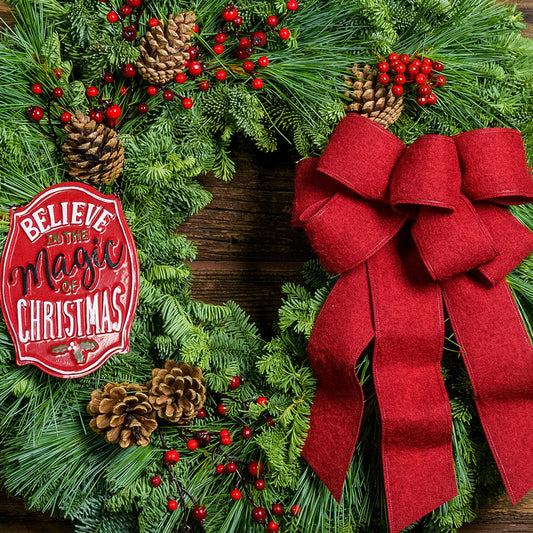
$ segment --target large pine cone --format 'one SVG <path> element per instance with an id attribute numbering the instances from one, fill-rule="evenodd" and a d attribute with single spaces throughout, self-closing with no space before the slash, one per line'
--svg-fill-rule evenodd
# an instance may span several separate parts
<path id="1" fill-rule="evenodd" d="M 356 112 L 376 122 L 386 128 L 393 124 L 399 117 L 403 109 L 403 98 L 395 96 L 392 92 L 392 84 L 385 86 L 378 82 L 378 71 L 366 64 L 361 72 L 356 64 L 352 67 L 353 77 L 348 76 L 344 76 L 345 82 L 350 86 L 351 90 L 344 93 L 348 97 L 353 101 L 343 107 L 348 112 Z"/>
<path id="2" fill-rule="evenodd" d="M 118 443 L 123 448 L 131 446 L 147 446 L 150 441 L 150 435 L 157 427 L 156 414 L 145 392 L 145 388 L 133 383 L 107 383 L 103 390 L 97 389 L 91 393 L 91 400 L 87 407 L 88 413 L 93 417 L 89 424 L 92 430 L 98 433 L 105 433 L 106 440 L 111 443 Z"/>
<path id="3" fill-rule="evenodd" d="M 195 417 L 204 404 L 206 397 L 206 390 L 202 370 L 198 367 L 188 365 L 171 360 L 166 362 L 164 369 L 153 369 L 152 374 L 152 380 L 146 384 L 149 391 L 149 400 L 159 416 L 172 422 L 185 422 Z"/>
<path id="4" fill-rule="evenodd" d="M 66 154 L 64 159 L 70 169 L 69 173 L 72 177 L 89 183 L 93 185 L 106 184 L 113 182 L 122 172 L 124 164 L 124 150 L 115 130 L 98 123 L 76 110 L 75 115 L 66 127 L 67 139 L 62 148 Z"/>
<path id="5" fill-rule="evenodd" d="M 185 61 L 189 60 L 188 43 L 193 35 L 191 29 L 195 20 L 195 15 L 192 11 L 175 15 L 169 15 L 167 24 L 160 20 L 157 26 L 148 29 L 146 33 L 142 38 L 139 45 L 140 57 L 136 64 L 138 71 L 147 82 L 154 85 L 163 85 L 174 80 L 176 75 L 183 72 Z"/>

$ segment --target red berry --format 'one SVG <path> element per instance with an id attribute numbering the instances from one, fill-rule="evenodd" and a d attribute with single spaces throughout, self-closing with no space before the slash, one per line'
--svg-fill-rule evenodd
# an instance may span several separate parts
<path id="1" fill-rule="evenodd" d="M 251 61 L 246 61 L 242 64 L 243 68 L 246 72 L 250 72 L 254 70 L 254 63 Z M 239 387 L 240 385 L 240 381 L 237 377 L 237 381 L 236 386 L 233 382 L 235 378 L 232 378 L 231 383 L 230 381 L 229 388 L 231 389 L 235 389 Z"/>
<path id="2" fill-rule="evenodd" d="M 232 473 L 236 472 L 237 468 L 237 466 L 234 462 L 230 462 L 226 465 L 226 469 L 228 473 Z"/>
<path id="3" fill-rule="evenodd" d="M 389 65 L 388 63 L 384 61 L 385 62 L 380 62 L 378 65 L 378 71 L 384 73 L 386 73 L 389 69 Z"/>
<path id="4" fill-rule="evenodd" d="M 261 475 L 264 470 L 264 465 L 258 461 L 254 460 L 249 464 L 248 469 L 249 473 L 254 477 L 259 477 L 257 476 Z"/>
<path id="5" fill-rule="evenodd" d="M 41 94 L 43 90 L 42 85 L 38 83 L 34 83 L 31 89 L 33 93 L 37 95 Z"/>
<path id="6" fill-rule="evenodd" d="M 419 72 L 419 66 L 415 64 L 414 65 L 414 62 L 410 64 L 407 69 L 408 74 L 413 77 L 417 75 Z"/>
<path id="7" fill-rule="evenodd" d="M 189 57 L 190 60 L 196 60 L 198 55 L 198 49 L 194 46 L 190 46 L 187 50 Z"/>
<path id="8" fill-rule="evenodd" d="M 272 513 L 277 516 L 278 516 L 282 515 L 284 510 L 281 504 L 277 503 L 279 504 L 273 504 L 272 507 Z"/>
<path id="9" fill-rule="evenodd" d="M 239 42 L 239 47 L 245 49 L 251 46 L 251 42 L 250 39 L 246 38 L 242 38 Z"/>
<path id="10" fill-rule="evenodd" d="M 426 85 L 421 85 L 418 89 L 418 94 L 422 96 L 426 96 L 430 94 L 432 91 L 430 86 Z"/>
<path id="11" fill-rule="evenodd" d="M 222 475 L 226 470 L 226 466 L 222 464 L 218 464 L 216 468 L 216 472 L 218 475 Z"/>
<path id="12" fill-rule="evenodd" d="M 162 481 L 160 477 L 156 475 L 157 476 L 153 476 L 150 481 L 152 486 L 155 487 L 157 487 L 161 485 Z"/>
<path id="13" fill-rule="evenodd" d="M 179 460 L 180 456 L 180 454 L 175 450 L 170 450 L 165 453 L 165 454 L 164 458 L 166 463 L 171 466 L 175 465 Z"/>
<path id="14" fill-rule="evenodd" d="M 192 108 L 194 103 L 192 99 L 185 97 L 186 98 L 182 98 L 181 102 L 182 106 L 186 109 L 190 109 Z"/>
<path id="15" fill-rule="evenodd" d="M 263 56 L 258 59 L 258 65 L 261 67 L 267 67 L 269 64 L 269 59 L 265 56 Z"/>
<path id="16" fill-rule="evenodd" d="M 67 112 L 65 112 L 61 114 L 60 119 L 62 123 L 66 124 L 70 122 L 71 118 L 71 114 Z"/>
<path id="17" fill-rule="evenodd" d="M 420 72 L 427 75 L 428 74 L 431 72 L 432 68 L 432 66 L 427 64 L 422 64 L 420 68 Z"/>
<path id="18" fill-rule="evenodd" d="M 123 16 L 127 16 L 127 15 L 131 14 L 131 7 L 127 5 L 125 5 L 121 7 L 121 13 Z"/>
<path id="19" fill-rule="evenodd" d="M 224 33 L 218 33 L 215 37 L 215 42 L 219 44 L 223 44 L 226 40 L 226 34 Z"/>
<path id="20" fill-rule="evenodd" d="M 426 57 L 422 59 L 422 65 L 431 65 L 431 67 L 433 63 L 431 59 L 427 57 Z"/>
<path id="21" fill-rule="evenodd" d="M 264 480 L 260 479 L 257 479 L 254 484 L 255 489 L 259 491 L 260 491 L 264 490 L 265 486 L 265 484 Z"/>
<path id="22" fill-rule="evenodd" d="M 132 63 L 128 63 L 122 68 L 122 72 L 125 78 L 133 78 L 136 74 L 137 72 L 134 65 Z"/>
<path id="23" fill-rule="evenodd" d="M 229 437 L 224 437 L 220 439 L 221 444 L 227 446 L 231 444 L 232 442 L 231 438 Z"/>
<path id="24" fill-rule="evenodd" d="M 387 85 L 389 82 L 389 76 L 385 73 L 383 73 L 379 75 L 378 80 L 382 85 Z"/>
<path id="25" fill-rule="evenodd" d="M 248 49 L 238 48 L 235 52 L 235 56 L 239 59 L 246 59 L 251 56 L 250 48 Z"/>
<path id="26" fill-rule="evenodd" d="M 260 397 L 256 399 L 257 404 L 264 406 L 267 406 L 268 401 L 266 397 Z"/>
<path id="27" fill-rule="evenodd" d="M 148 95 L 153 96 L 157 95 L 158 91 L 158 88 L 155 86 L 149 86 L 147 89 L 147 91 Z"/>
<path id="28" fill-rule="evenodd" d="M 218 81 L 222 81 L 226 80 L 227 76 L 227 75 L 226 71 L 222 70 L 218 70 L 216 74 L 216 78 Z"/>
<path id="29" fill-rule="evenodd" d="M 29 119 L 35 122 L 40 122 L 44 117 L 44 110 L 41 108 L 37 106 L 32 106 L 27 109 L 27 111 Z"/>
<path id="30" fill-rule="evenodd" d="M 118 14 L 112 11 L 107 14 L 107 20 L 111 23 L 117 22 L 118 18 Z"/>
<path id="31" fill-rule="evenodd" d="M 186 74 L 182 73 L 180 73 L 176 75 L 175 80 L 178 83 L 182 84 L 186 82 L 187 78 Z"/>
<path id="32" fill-rule="evenodd" d="M 420 105 L 425 106 L 428 102 L 428 100 L 426 96 L 421 96 L 417 97 L 417 103 Z"/>
<path id="33" fill-rule="evenodd" d="M 273 27 L 277 26 L 278 24 L 278 19 L 277 17 L 272 15 L 267 18 L 267 25 Z"/>
<path id="34" fill-rule="evenodd" d="M 63 89 L 59 87 L 55 87 L 57 88 L 54 88 L 52 95 L 55 98 L 61 98 L 63 95 Z"/>
<path id="35" fill-rule="evenodd" d="M 156 18 L 151 18 L 148 22 L 148 26 L 152 28 L 158 26 L 159 24 L 159 20 Z"/>
<path id="36" fill-rule="evenodd" d="M 406 65 L 403 63 L 400 62 L 396 64 L 393 69 L 396 73 L 401 74 L 405 73 L 406 69 Z"/>
<path id="37" fill-rule="evenodd" d="M 255 78 L 257 79 L 254 79 L 252 84 L 254 89 L 259 90 L 263 88 L 263 80 L 259 78 Z"/>
<path id="38" fill-rule="evenodd" d="M 276 532 L 279 530 L 279 527 L 277 523 L 273 521 L 270 521 L 267 526 L 267 531 L 271 531 Z"/>
<path id="39" fill-rule="evenodd" d="M 62 77 L 63 70 L 62 72 L 62 70 L 54 69 L 54 73 L 58 79 L 61 79 Z"/>
<path id="40" fill-rule="evenodd" d="M 269 427 L 273 427 L 275 426 L 275 422 L 272 416 L 270 416 L 266 418 L 266 422 Z"/>
<path id="41" fill-rule="evenodd" d="M 142 1 L 143 0 L 127 0 L 127 4 L 131 7 L 133 8 L 137 8 L 141 5 Z"/>
<path id="42" fill-rule="evenodd" d="M 202 69 L 201 64 L 197 61 L 191 61 L 189 64 L 188 69 L 189 73 L 193 76 L 197 76 L 201 74 L 202 73 Z"/>
<path id="43" fill-rule="evenodd" d="M 187 448 L 192 451 L 193 450 L 197 449 L 199 445 L 198 443 L 199 442 L 194 439 L 190 439 L 187 443 Z"/>
<path id="44" fill-rule="evenodd" d="M 96 87 L 92 86 L 86 89 L 86 93 L 87 97 L 92 98 L 96 97 L 98 94 L 98 90 Z"/>
<path id="45" fill-rule="evenodd" d="M 174 511 L 178 508 L 178 504 L 176 500 L 170 499 L 167 503 L 167 507 L 169 511 Z"/>
<path id="46" fill-rule="evenodd" d="M 261 47 L 265 46 L 265 45 L 267 41 L 266 34 L 263 32 L 254 32 L 252 35 L 252 43 L 254 46 Z"/>
<path id="47" fill-rule="evenodd" d="M 295 504 L 291 506 L 291 510 L 290 510 L 292 514 L 296 516 L 297 515 L 300 513 L 301 509 L 301 508 L 299 505 Z"/>
<path id="48" fill-rule="evenodd" d="M 242 25 L 243 21 L 242 17 L 238 16 L 233 18 L 232 23 L 234 26 L 238 26 Z"/>
<path id="49" fill-rule="evenodd" d="M 244 439 L 248 439 L 252 437 L 253 433 L 251 429 L 247 427 L 245 427 L 241 430 L 241 434 Z"/>
<path id="50" fill-rule="evenodd" d="M 436 62 L 433 63 L 433 69 L 439 72 L 442 72 L 444 69 L 444 64 L 441 62 L 436 61 Z"/>
<path id="51" fill-rule="evenodd" d="M 210 85 L 208 81 L 204 80 L 205 81 L 200 82 L 199 87 L 199 89 L 203 91 L 207 91 L 209 89 Z"/>
<path id="52" fill-rule="evenodd" d="M 402 74 L 398 74 L 394 77 L 394 81 L 395 85 L 404 85 L 406 82 L 406 77 Z"/>
<path id="53" fill-rule="evenodd" d="M 201 520 L 205 519 L 207 515 L 207 511 L 205 507 L 206 506 L 202 506 L 196 505 L 193 510 L 193 515 L 195 519 L 200 521 Z"/>
<path id="54" fill-rule="evenodd" d="M 168 89 L 163 92 L 163 98 L 165 101 L 169 101 L 173 100 L 174 96 L 174 92 Z"/>
<path id="55" fill-rule="evenodd" d="M 436 103 L 438 99 L 436 94 L 435 93 L 431 93 L 427 96 L 428 104 L 432 105 Z"/>
<path id="56" fill-rule="evenodd" d="M 127 94 L 128 90 L 128 88 L 124 86 L 123 85 L 120 89 L 120 94 L 121 96 L 125 96 Z"/>
<path id="57" fill-rule="evenodd" d="M 220 415 L 226 415 L 227 413 L 227 407 L 222 404 L 220 404 L 217 406 L 217 410 Z"/>
<path id="58" fill-rule="evenodd" d="M 221 44 L 217 44 L 213 46 L 213 50 L 215 54 L 220 55 L 224 50 L 224 46 Z"/>
<path id="59" fill-rule="evenodd" d="M 287 3 L 287 9 L 290 11 L 294 11 L 298 9 L 298 3 L 297 1 L 292 0 L 288 2 Z"/>
<path id="60" fill-rule="evenodd" d="M 392 54 L 389 54 L 388 59 L 389 63 L 393 61 L 399 61 L 399 57 L 398 54 L 394 53 L 390 53 Z"/>
<path id="61" fill-rule="evenodd" d="M 415 58 L 411 63 L 413 65 L 417 67 L 419 69 L 422 64 L 422 63 L 419 59 Z"/>
<path id="62" fill-rule="evenodd" d="M 104 120 L 104 115 L 102 111 L 94 109 L 92 109 L 89 113 L 89 117 L 90 119 L 96 121 L 94 122 L 100 123 Z"/>
<path id="63" fill-rule="evenodd" d="M 225 8 L 222 13 L 222 17 L 225 21 L 230 22 L 236 17 L 238 16 L 238 11 L 234 8 Z"/>
<path id="64" fill-rule="evenodd" d="M 254 521 L 258 523 L 262 523 L 266 520 L 267 514 L 265 509 L 261 507 L 255 507 L 252 512 L 252 517 Z"/>
<path id="65" fill-rule="evenodd" d="M 202 419 L 206 418 L 207 414 L 207 412 L 205 408 L 201 408 L 198 412 L 197 414 L 197 418 Z"/>
<path id="66" fill-rule="evenodd" d="M 403 94 L 404 90 L 402 86 L 400 85 L 393 85 L 392 90 L 392 91 L 395 96 L 400 96 Z"/>
<path id="67" fill-rule="evenodd" d="M 197 33 L 198 33 L 198 26 L 195 24 L 190 27 L 190 28 L 192 32 Z"/>
<path id="68" fill-rule="evenodd" d="M 239 376 L 233 376 L 230 381 L 228 385 L 229 389 L 235 390 L 235 389 L 239 388 L 241 384 L 241 380 Z M 253 62 L 249 61 L 245 61 L 243 64 L 243 68 L 245 71 L 249 71 L 253 70 L 254 66 Z"/>
<path id="69" fill-rule="evenodd" d="M 446 80 L 445 76 L 441 75 L 440 75 L 435 78 L 435 86 L 440 87 L 444 86 L 446 84 Z"/>
<path id="70" fill-rule="evenodd" d="M 232 489 L 231 496 L 232 500 L 237 501 L 241 499 L 242 495 L 241 491 L 237 490 L 239 489 L 234 489 L 233 491 Z"/>
<path id="71" fill-rule="evenodd" d="M 219 436 L 220 434 L 220 438 L 230 437 L 231 435 L 229 431 L 224 429 L 225 430 L 221 430 Z"/>
<path id="72" fill-rule="evenodd" d="M 280 30 L 279 31 L 279 37 L 284 40 L 288 39 L 290 36 L 290 32 L 288 29 L 284 28 Z"/>
<path id="73" fill-rule="evenodd" d="M 423 85 L 427 80 L 427 76 L 424 74 L 420 73 L 418 74 L 417 74 L 415 78 L 415 82 L 420 85 Z"/>
<path id="74" fill-rule="evenodd" d="M 114 75 L 108 72 L 104 74 L 102 78 L 105 83 L 113 83 L 114 81 Z"/>
<path id="75" fill-rule="evenodd" d="M 406 54 L 403 54 L 399 56 L 399 60 L 404 64 L 406 65 L 409 64 L 410 60 L 410 56 Z"/>

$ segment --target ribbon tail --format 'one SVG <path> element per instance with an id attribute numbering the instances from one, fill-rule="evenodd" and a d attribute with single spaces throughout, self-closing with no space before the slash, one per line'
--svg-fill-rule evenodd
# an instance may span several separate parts
<path id="1" fill-rule="evenodd" d="M 516 504 L 533 486 L 533 350 L 528 336 L 509 288 L 504 280 L 491 288 L 482 287 L 476 281 L 462 274 L 442 283 L 446 306 L 472 382 L 478 411 L 485 433 L 512 502 Z"/>
<path id="2" fill-rule="evenodd" d="M 444 325 L 442 296 L 439 286 L 427 276 L 421 281 L 417 271 L 402 260 L 409 246 L 408 233 L 403 231 L 368 260 L 368 265 L 374 314 L 375 346 L 373 366 L 375 386 L 382 419 L 382 456 L 390 532 L 396 533 L 457 495 L 452 448 L 452 424 L 451 411 L 440 367 L 444 338 Z"/>
<path id="3" fill-rule="evenodd" d="M 355 368 L 357 360 L 374 336 L 366 263 L 340 277 L 317 318 L 308 346 L 308 354 L 318 385 L 311 413 L 309 433 L 302 454 L 333 495 L 337 502 L 341 500 L 344 483 L 356 445 L 363 409 L 363 392 L 356 375 Z"/>

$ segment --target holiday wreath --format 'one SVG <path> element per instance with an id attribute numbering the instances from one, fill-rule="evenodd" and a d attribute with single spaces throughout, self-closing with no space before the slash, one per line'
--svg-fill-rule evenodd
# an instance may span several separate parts
<path id="1" fill-rule="evenodd" d="M 487 359 L 505 362 L 482 371 L 508 388 L 493 401 L 505 416 L 479 422 L 473 390 L 460 351 L 470 342 L 456 337 L 458 316 L 475 325 L 483 299 L 454 298 L 448 288 L 475 266 L 494 287 L 531 249 L 530 237 L 495 203 L 516 205 L 532 199 L 525 155 L 533 153 L 533 45 L 520 35 L 522 15 L 512 6 L 490 0 L 243 0 L 233 5 L 218 0 L 11 0 L 17 24 L 3 30 L 0 44 L 0 244 L 5 244 L 11 219 L 9 209 L 27 204 L 44 190 L 55 194 L 59 183 L 84 180 L 105 194 L 120 197 L 141 264 L 138 308 L 131 332 L 130 352 L 114 355 L 93 373 L 76 379 L 57 379 L 32 365 L 17 366 L 7 324 L 0 323 L 0 477 L 10 493 L 23 495 L 28 506 L 73 520 L 77 532 L 259 531 L 312 532 L 400 530 L 453 531 L 475 517 L 475 508 L 502 488 L 499 474 L 484 433 L 488 433 L 509 491 L 517 499 L 531 487 L 531 447 L 521 433 L 531 434 L 531 415 L 514 420 L 515 411 L 531 407 L 531 346 L 515 316 L 499 345 L 484 340 L 491 337 L 490 328 L 473 333 Z M 190 298 L 191 272 L 186 263 L 195 257 L 195 245 L 174 231 L 190 215 L 205 207 L 211 197 L 194 178 L 206 171 L 228 181 L 234 170 L 229 145 L 237 134 L 250 138 L 262 151 L 274 151 L 282 137 L 303 157 L 319 155 L 340 123 L 320 161 L 304 160 L 298 170 L 294 223 L 304 226 L 329 275 L 317 261 L 305 266 L 306 286 L 286 284 L 275 335 L 269 342 L 261 338 L 242 310 L 233 302 L 219 307 Z M 433 279 L 451 278 L 441 284 L 454 330 L 441 323 L 445 334 L 442 374 L 451 406 L 435 407 L 434 435 L 424 442 L 427 419 L 419 423 L 407 416 L 407 426 L 382 442 L 392 450 L 384 469 L 376 442 L 388 431 L 382 405 L 402 404 L 404 396 L 424 398 L 408 365 L 395 359 L 376 332 L 376 350 L 365 349 L 375 334 L 365 321 L 365 292 L 338 300 L 339 287 L 357 288 L 358 264 L 368 265 L 371 287 L 391 305 L 374 304 L 375 319 L 392 314 L 385 324 L 394 326 L 404 307 L 426 308 L 406 276 L 399 304 L 387 273 L 401 268 L 391 250 L 395 245 L 414 271 L 420 258 L 408 247 L 404 229 L 434 228 L 433 237 L 420 232 L 416 244 L 430 264 Z M 393 456 L 410 440 L 415 450 L 440 449 L 432 439 L 442 430 L 453 466 L 438 454 L 422 455 L 407 467 L 434 462 L 434 479 L 392 478 L 391 462 L 404 470 L 403 456 Z M 94 265 L 112 268 L 119 263 L 107 241 L 104 256 L 75 252 L 70 272 L 64 254 L 58 254 L 47 279 L 53 287 L 76 267 L 86 267 L 86 289 L 91 285 Z M 526 329 L 531 336 L 533 278 L 527 258 L 506 277 Z M 400 327 L 395 346 L 402 357 L 417 357 L 424 344 L 427 316 Z M 336 349 L 346 340 L 365 396 L 363 421 L 357 419 L 355 404 L 363 397 L 333 353 L 330 361 L 315 354 Z M 83 364 L 96 341 L 72 342 L 54 347 L 51 357 Z M 446 179 L 457 171 L 465 210 L 450 206 Z M 376 358 L 391 359 L 399 373 L 396 383 L 379 368 L 380 383 L 372 379 Z M 477 248 L 470 262 L 471 240 L 486 238 L 485 224 L 503 253 Z M 309 349 L 320 388 L 309 423 L 317 383 L 307 356 L 309 338 L 319 314 L 322 345 L 316 333 Z M 512 215 L 533 230 L 533 211 L 527 206 L 511 206 Z M 402 176 L 395 197 L 384 197 L 382 175 Z M 484 176 L 491 191 L 469 187 L 467 169 Z M 493 443 L 494 437 L 512 428 L 515 450 Z M 451 239 L 460 251 L 458 270 L 445 260 Z M 352 329 L 363 337 L 368 326 L 372 333 L 358 352 L 350 336 Z M 23 266 L 24 296 L 39 273 Z M 436 191 L 442 209 L 433 217 L 424 217 Z M 44 222 L 39 214 L 24 226 L 30 238 Z M 369 238 L 359 252 L 349 252 L 361 233 Z M 435 381 L 443 394 L 439 371 L 425 383 L 430 394 Z M 368 190 L 350 181 L 355 176 L 372 179 Z M 53 336 L 52 303 L 43 327 Z M 516 370 L 504 359 L 509 347 L 514 350 Z M 491 212 L 482 225 L 467 216 Z M 48 210 L 49 224 L 68 217 Z M 464 216 L 457 228 L 448 211 Z M 90 187 L 77 185 L 78 194 L 92 194 Z M 85 237 L 70 231 L 68 244 Z M 376 252 L 377 237 L 390 243 Z M 390 511 L 401 502 L 401 519 Z M 488 412 L 483 394 L 477 409 Z M 327 487 L 301 456 L 304 453 Z M 518 135 L 505 127 L 521 131 L 526 152 Z M 438 228 L 453 232 L 447 241 Z"/>

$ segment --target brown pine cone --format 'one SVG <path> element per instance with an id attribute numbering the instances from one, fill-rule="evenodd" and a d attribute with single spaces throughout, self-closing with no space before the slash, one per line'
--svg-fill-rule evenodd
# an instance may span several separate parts
<path id="1" fill-rule="evenodd" d="M 376 122 L 386 128 L 393 124 L 399 117 L 403 109 L 403 97 L 398 97 L 393 94 L 392 89 L 392 84 L 385 86 L 378 82 L 378 71 L 370 66 L 366 64 L 361 72 L 356 63 L 352 69 L 353 76 L 345 76 L 344 80 L 351 90 L 344 94 L 353 101 L 349 104 L 343 106 L 347 112 L 356 112 Z"/>
<path id="2" fill-rule="evenodd" d="M 75 115 L 66 127 L 67 134 L 67 141 L 63 144 L 63 149 L 66 155 L 64 159 L 70 169 L 69 174 L 74 178 L 96 185 L 103 183 L 107 184 L 113 182 L 122 172 L 124 164 L 124 150 L 115 130 L 107 127 L 103 124 L 99 124 L 79 111 L 76 111 Z"/>
<path id="3" fill-rule="evenodd" d="M 141 39 L 139 46 L 140 56 L 136 64 L 139 74 L 149 83 L 155 85 L 163 85 L 173 80 L 177 74 L 182 73 L 185 67 L 185 63 L 189 58 L 188 48 L 192 35 L 192 29 L 195 19 L 195 15 L 192 11 L 175 15 L 169 15 L 167 24 L 160 20 L 157 26 L 148 29 L 146 33 Z"/>
<path id="4" fill-rule="evenodd" d="M 91 429 L 98 433 L 105 433 L 106 440 L 111 443 L 118 443 L 123 448 L 131 446 L 147 446 L 150 441 L 150 435 L 157 428 L 156 413 L 149 401 L 144 387 L 133 383 L 107 383 L 102 390 L 98 389 L 91 392 L 91 400 L 87 406 L 87 412 L 93 417 L 90 423 Z"/>
<path id="5" fill-rule="evenodd" d="M 188 365 L 171 360 L 166 362 L 163 369 L 153 369 L 152 374 L 152 380 L 147 383 L 149 399 L 159 417 L 177 423 L 183 423 L 195 417 L 204 404 L 206 397 L 206 390 L 202 370 L 198 367 Z"/>

